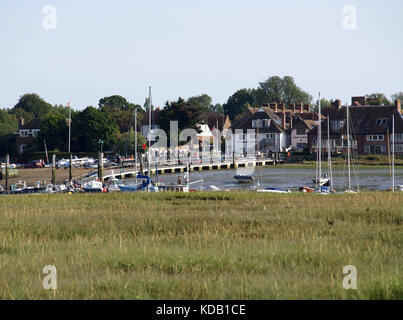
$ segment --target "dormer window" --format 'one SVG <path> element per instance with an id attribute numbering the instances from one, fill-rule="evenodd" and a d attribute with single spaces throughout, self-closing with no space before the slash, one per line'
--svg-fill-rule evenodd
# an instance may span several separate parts
<path id="1" fill-rule="evenodd" d="M 386 126 L 388 119 L 386 118 L 378 118 L 376 121 L 376 125 L 379 126 Z"/>

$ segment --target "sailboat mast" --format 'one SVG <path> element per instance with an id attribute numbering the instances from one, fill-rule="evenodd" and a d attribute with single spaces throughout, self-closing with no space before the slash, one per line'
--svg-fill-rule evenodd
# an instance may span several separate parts
<path id="1" fill-rule="evenodd" d="M 68 153 L 70 153 L 71 147 L 70 148 L 71 144 L 71 105 L 69 100 L 68 104 L 69 108 L 69 118 L 68 123 L 69 125 L 68 130 L 69 128 L 68 145 Z"/>
<path id="2" fill-rule="evenodd" d="M 152 110 L 151 112 L 152 106 L 152 102 L 151 89 L 151 85 L 149 88 L 149 121 L 148 140 L 148 176 L 151 177 L 151 147 L 151 124 Z"/>
<path id="3" fill-rule="evenodd" d="M 137 182 L 137 108 L 135 108 L 135 129 L 134 127 L 135 133 L 135 168 L 136 184 Z"/>
<path id="4" fill-rule="evenodd" d="M 332 175 L 331 158 L 330 140 L 330 122 L 329 117 L 328 115 L 327 122 L 327 140 L 328 158 L 328 167 L 330 183 L 329 185 L 331 191 L 333 188 L 333 180 Z"/>
<path id="5" fill-rule="evenodd" d="M 319 160 L 318 167 L 318 177 L 317 181 L 319 181 L 319 187 L 320 185 L 320 180 L 322 176 L 321 167 L 321 134 L 322 136 L 321 129 L 321 98 L 320 93 L 319 91 L 318 110 L 318 119 L 319 123 L 318 130 L 318 162 Z"/>
<path id="6" fill-rule="evenodd" d="M 350 139 L 349 124 L 350 126 L 349 119 L 349 108 L 348 103 L 346 107 L 347 119 L 347 147 L 348 165 L 348 190 L 352 189 L 351 188 L 351 176 L 350 159 Z"/>
<path id="7" fill-rule="evenodd" d="M 395 141 L 395 126 L 394 115 L 392 115 L 392 192 L 396 191 L 395 190 L 395 182 L 394 171 L 394 167 L 395 149 L 395 145 L 394 147 Z"/>

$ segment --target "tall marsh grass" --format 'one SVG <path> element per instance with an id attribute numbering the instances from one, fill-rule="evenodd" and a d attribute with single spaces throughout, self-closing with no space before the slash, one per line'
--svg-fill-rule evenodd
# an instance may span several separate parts
<path id="1" fill-rule="evenodd" d="M 304 194 L 271 195 L 246 192 L 185 194 L 173 193 L 149 194 L 102 194 L 10 196 L 0 198 L 0 299 L 403 299 L 402 275 L 403 255 L 403 195 L 396 193 L 369 193 L 323 196 Z M 57 268 L 58 287 L 56 291 L 42 289 L 42 270 L 45 265 L 53 265 Z M 356 265 L 358 277 L 358 290 L 345 290 L 342 286 L 344 265 Z"/>

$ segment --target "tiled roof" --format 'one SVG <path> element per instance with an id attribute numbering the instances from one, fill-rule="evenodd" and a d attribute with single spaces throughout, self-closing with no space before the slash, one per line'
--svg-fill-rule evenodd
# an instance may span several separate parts
<path id="1" fill-rule="evenodd" d="M 395 133 L 403 133 L 403 116 L 394 105 L 382 106 L 364 105 L 366 106 L 353 106 L 349 107 L 351 121 L 353 134 L 386 134 L 388 130 L 392 133 L 392 115 L 394 115 L 395 121 Z M 329 117 L 330 122 L 337 120 L 341 121 L 346 120 L 346 107 L 345 106 L 338 108 L 330 107 L 323 110 L 323 114 Z M 324 131 L 327 130 L 327 121 L 322 121 L 322 127 Z M 330 127 L 330 132 L 334 134 L 332 124 Z M 346 126 L 343 126 L 342 132 L 346 133 Z M 381 123 L 380 119 L 385 119 L 385 123 Z M 316 133 L 317 128 L 314 128 L 312 133 Z"/>

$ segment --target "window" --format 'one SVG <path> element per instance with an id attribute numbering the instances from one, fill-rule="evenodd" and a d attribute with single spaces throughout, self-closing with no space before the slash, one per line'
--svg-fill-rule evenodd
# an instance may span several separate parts
<path id="1" fill-rule="evenodd" d="M 403 144 L 396 144 L 395 147 L 395 152 L 403 152 Z"/>
<path id="2" fill-rule="evenodd" d="M 384 139 L 384 135 L 367 135 L 366 138 L 367 141 L 383 141 Z"/>
<path id="3" fill-rule="evenodd" d="M 379 126 L 386 126 L 388 119 L 386 118 L 378 118 L 376 121 L 376 125 Z"/>
<path id="4" fill-rule="evenodd" d="M 36 129 L 32 130 L 32 135 L 33 137 L 37 137 L 38 134 L 40 130 Z"/>
<path id="5" fill-rule="evenodd" d="M 337 131 L 338 131 L 343 127 L 344 127 L 345 120 L 334 120 L 332 121 L 331 122 L 331 126 L 332 130 Z"/>
<path id="6" fill-rule="evenodd" d="M 403 133 L 395 133 L 395 141 L 403 141 Z"/>
<path id="7" fill-rule="evenodd" d="M 29 133 L 29 130 L 20 130 L 20 137 L 28 137 Z"/>
<path id="8" fill-rule="evenodd" d="M 252 128 L 256 128 L 256 120 L 252 120 Z"/>

